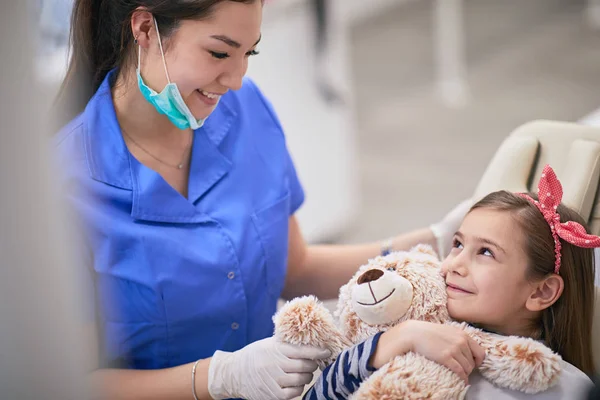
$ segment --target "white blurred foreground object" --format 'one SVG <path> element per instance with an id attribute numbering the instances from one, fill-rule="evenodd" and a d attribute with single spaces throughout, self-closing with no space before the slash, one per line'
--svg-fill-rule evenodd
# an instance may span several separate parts
<path id="1" fill-rule="evenodd" d="M 6 1 L 0 7 L 0 51 L 2 58 L 0 65 L 0 186 L 2 190 L 0 201 L 0 332 L 0 398 L 13 400 L 38 399 L 86 399 L 83 384 L 89 361 L 81 326 L 75 323 L 76 313 L 81 322 L 81 299 L 76 295 L 75 274 L 67 254 L 66 227 L 52 183 L 58 180 L 49 167 L 49 133 L 43 128 L 49 125 L 43 118 L 42 97 L 35 85 L 32 44 L 33 37 L 28 18 L 27 1 Z"/>

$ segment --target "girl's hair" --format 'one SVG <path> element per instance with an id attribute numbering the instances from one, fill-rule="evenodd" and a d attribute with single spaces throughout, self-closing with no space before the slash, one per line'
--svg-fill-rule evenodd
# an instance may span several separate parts
<path id="1" fill-rule="evenodd" d="M 133 13 L 141 7 L 153 14 L 160 28 L 161 37 L 168 38 L 183 20 L 202 20 L 210 17 L 215 5 L 224 1 L 230 1 L 242 3 L 254 3 L 254 0 L 75 0 L 72 15 L 70 41 L 72 53 L 67 72 L 59 92 L 55 105 L 59 126 L 64 124 L 81 112 L 110 70 L 114 68 L 123 69 L 132 59 L 135 50 L 133 44 L 134 40 L 130 25 Z"/>
<path id="2" fill-rule="evenodd" d="M 593 249 L 581 248 L 560 239 L 562 247 L 561 267 L 559 273 L 564 282 L 564 291 L 558 300 L 550 307 L 542 311 L 539 321 L 535 321 L 536 327 L 541 337 L 551 349 L 558 353 L 567 361 L 589 375 L 595 373 L 591 350 L 592 312 L 594 305 L 594 260 Z M 533 280 L 540 279 L 554 273 L 555 261 L 554 242 L 550 227 L 537 207 L 528 200 L 507 191 L 498 191 L 488 195 L 474 205 L 471 210 L 481 208 L 510 212 L 521 228 L 525 239 L 525 252 L 528 258 L 527 278 Z M 579 214 L 561 203 L 557 209 L 561 222 L 574 221 L 587 228 L 584 220 Z M 537 200 L 537 196 L 530 194 L 531 197 Z"/>

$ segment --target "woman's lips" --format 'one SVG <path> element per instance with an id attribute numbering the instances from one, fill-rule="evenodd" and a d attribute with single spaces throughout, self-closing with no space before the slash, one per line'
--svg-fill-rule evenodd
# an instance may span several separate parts
<path id="1" fill-rule="evenodd" d="M 198 94 L 202 101 L 208 105 L 214 106 L 218 103 L 222 95 L 209 92 L 202 90 L 197 90 Z"/>

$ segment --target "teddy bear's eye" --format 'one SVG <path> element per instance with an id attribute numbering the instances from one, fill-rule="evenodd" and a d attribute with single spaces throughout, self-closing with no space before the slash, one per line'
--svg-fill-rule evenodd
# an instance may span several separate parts
<path id="1" fill-rule="evenodd" d="M 395 272 L 396 270 L 397 264 L 395 263 L 390 263 L 392 264 L 387 264 L 386 269 L 391 272 Z"/>

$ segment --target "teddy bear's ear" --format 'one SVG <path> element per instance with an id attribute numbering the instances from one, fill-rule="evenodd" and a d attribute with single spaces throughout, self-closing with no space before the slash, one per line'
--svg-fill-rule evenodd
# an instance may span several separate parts
<path id="1" fill-rule="evenodd" d="M 436 258 L 437 259 L 439 258 L 437 253 L 434 250 L 432 246 L 424 244 L 418 244 L 411 249 L 411 252 L 419 252 L 425 254 L 430 255 Z"/>

